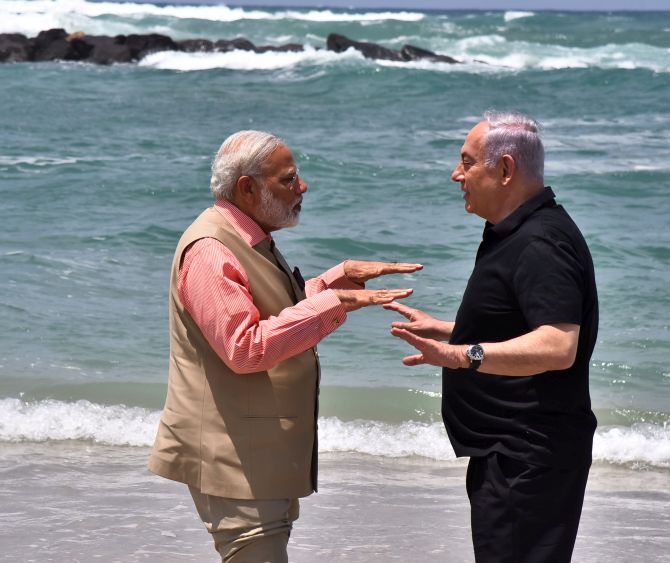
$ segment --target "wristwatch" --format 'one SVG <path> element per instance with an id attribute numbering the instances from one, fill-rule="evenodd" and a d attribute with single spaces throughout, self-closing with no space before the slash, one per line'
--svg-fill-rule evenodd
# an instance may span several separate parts
<path id="1" fill-rule="evenodd" d="M 470 360 L 470 368 L 476 370 L 479 368 L 484 358 L 484 350 L 480 344 L 474 344 L 469 346 L 466 350 L 466 354 Z"/>

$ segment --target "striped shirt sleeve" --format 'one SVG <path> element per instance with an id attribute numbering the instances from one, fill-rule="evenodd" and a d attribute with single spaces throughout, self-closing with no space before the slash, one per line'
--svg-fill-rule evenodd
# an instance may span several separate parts
<path id="1" fill-rule="evenodd" d="M 241 264 L 225 245 L 211 237 L 195 241 L 186 251 L 179 274 L 178 289 L 181 300 L 211 346 L 230 369 L 239 374 L 268 370 L 284 360 L 311 348 L 345 321 L 346 311 L 329 284 L 350 284 L 342 279 L 344 275 L 342 264 L 306 284 L 308 297 L 294 306 L 286 308 L 276 316 L 261 320 L 259 311 L 254 305 L 247 276 Z"/>
<path id="2" fill-rule="evenodd" d="M 308 297 L 314 294 L 329 289 L 364 289 L 364 285 L 353 282 L 347 279 L 344 272 L 344 263 L 340 263 L 319 276 L 306 282 L 305 287 L 305 291 Z"/>

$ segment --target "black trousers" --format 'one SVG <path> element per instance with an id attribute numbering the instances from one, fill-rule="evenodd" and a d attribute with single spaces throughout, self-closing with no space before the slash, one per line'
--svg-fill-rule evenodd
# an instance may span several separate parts
<path id="1" fill-rule="evenodd" d="M 471 506 L 471 524 L 476 563 L 570 563 L 578 528 L 590 463 L 578 468 L 566 470 L 532 465 L 512 459 L 496 452 L 483 457 L 472 457 L 468 466 L 466 486 Z"/>

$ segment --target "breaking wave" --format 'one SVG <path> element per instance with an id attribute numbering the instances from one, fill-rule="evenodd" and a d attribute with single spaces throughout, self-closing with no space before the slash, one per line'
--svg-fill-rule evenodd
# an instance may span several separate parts
<path id="1" fill-rule="evenodd" d="M 41 442 L 71 440 L 88 441 L 107 445 L 147 447 L 152 445 L 161 412 L 138 407 L 127 407 L 123 405 L 101 405 L 82 400 L 73 403 L 51 400 L 28 402 L 13 398 L 0 399 L 0 442 Z M 322 452 L 355 452 L 384 457 L 404 457 L 417 456 L 437 460 L 449 461 L 455 458 L 442 424 L 407 421 L 397 424 L 363 420 L 346 422 L 334 417 L 319 419 L 319 447 Z M 615 426 L 599 428 L 594 439 L 593 455 L 595 461 L 640 466 L 670 467 L 670 427 L 666 424 L 636 423 L 629 427 Z"/>

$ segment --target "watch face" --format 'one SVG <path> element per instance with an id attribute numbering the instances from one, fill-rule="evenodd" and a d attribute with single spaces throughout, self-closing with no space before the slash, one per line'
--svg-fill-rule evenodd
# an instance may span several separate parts
<path id="1" fill-rule="evenodd" d="M 476 344 L 471 346 L 467 351 L 467 354 L 469 358 L 475 361 L 479 361 L 483 360 L 484 356 L 484 350 L 480 345 Z"/>

